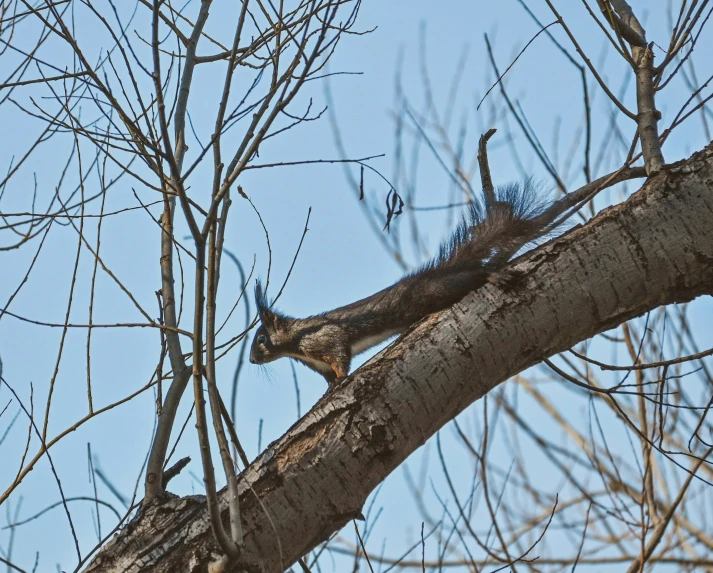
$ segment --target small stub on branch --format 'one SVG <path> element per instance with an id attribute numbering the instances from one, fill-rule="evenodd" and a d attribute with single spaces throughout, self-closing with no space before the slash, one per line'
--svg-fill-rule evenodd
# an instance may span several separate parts
<path id="1" fill-rule="evenodd" d="M 496 133 L 497 129 L 491 128 L 480 137 L 478 149 L 478 160 L 481 178 L 482 189 L 486 201 L 486 205 L 490 206 L 495 204 L 496 200 L 495 192 L 490 171 L 487 153 L 487 141 Z"/>

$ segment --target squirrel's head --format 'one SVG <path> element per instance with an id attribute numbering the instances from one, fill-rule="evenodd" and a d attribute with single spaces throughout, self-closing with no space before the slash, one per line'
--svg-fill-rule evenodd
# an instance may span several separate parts
<path id="1" fill-rule="evenodd" d="M 261 283 L 257 280 L 255 291 L 255 299 L 261 323 L 254 336 L 251 347 L 249 361 L 254 364 L 264 364 L 288 355 L 291 339 L 289 329 L 291 319 L 269 308 Z"/>

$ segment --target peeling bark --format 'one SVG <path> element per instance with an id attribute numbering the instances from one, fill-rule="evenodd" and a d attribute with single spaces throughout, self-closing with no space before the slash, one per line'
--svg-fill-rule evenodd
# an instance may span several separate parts
<path id="1" fill-rule="evenodd" d="M 245 562 L 229 570 L 280 572 L 358 514 L 369 493 L 416 449 L 459 412 L 510 377 L 552 355 L 661 305 L 687 301 L 713 291 L 713 144 L 690 159 L 660 171 L 625 203 L 605 210 L 592 221 L 527 254 L 510 267 L 521 278 L 514 287 L 489 284 L 446 311 L 427 318 L 325 396 L 279 440 L 273 443 L 239 478 L 240 500 L 245 536 Z M 188 497 L 150 505 L 100 552 L 86 571 L 110 573 L 127 572 L 203 572 L 219 555 L 212 535 L 203 497 Z M 226 492 L 221 492 L 221 508 L 227 525 Z"/>

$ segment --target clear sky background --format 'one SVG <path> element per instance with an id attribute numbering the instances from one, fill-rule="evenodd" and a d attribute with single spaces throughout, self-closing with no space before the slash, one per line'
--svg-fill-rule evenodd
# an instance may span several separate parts
<path id="1" fill-rule="evenodd" d="M 492 114 L 492 104 L 502 104 L 495 89 L 479 112 L 475 106 L 494 79 L 487 60 L 483 34 L 488 33 L 501 71 L 539 29 L 516 0 L 496 2 L 401 0 L 364 1 L 356 27 L 373 33 L 343 38 L 329 66 L 329 72 L 351 72 L 308 84 L 292 108 L 295 114 L 313 100 L 313 110 L 326 106 L 328 86 L 333 103 L 329 111 L 338 123 L 348 158 L 385 155 L 369 163 L 389 179 L 395 174 L 394 116 L 398 109 L 396 73 L 413 110 L 423 110 L 425 99 L 420 49 L 439 113 L 452 112 L 450 131 L 453 142 L 464 129 L 464 156 L 475 157 L 478 136 L 491 126 L 499 130 L 491 144 L 491 167 L 496 184 L 531 176 L 549 181 L 510 118 Z M 320 164 L 250 171 L 239 182 L 261 214 L 269 232 L 272 257 L 272 296 L 285 278 L 311 208 L 309 231 L 278 307 L 291 315 L 304 316 L 351 302 L 395 282 L 403 273 L 367 222 L 344 171 L 359 177 L 357 166 Z M 154 424 L 154 393 L 150 391 L 82 426 L 50 451 L 66 496 L 93 496 L 86 454 L 90 443 L 94 462 L 124 496 L 142 495 L 142 471 Z M 508 90 L 520 103 L 544 146 L 570 174 L 566 182 L 573 189 L 583 182 L 580 152 L 567 159 L 573 141 L 582 143 L 583 107 L 579 73 L 543 34 L 536 39 L 507 75 Z M 291 364 L 284 359 L 263 369 L 247 364 L 240 377 L 236 427 L 250 458 L 268 443 L 280 437 L 298 418 Z M 90 365 L 95 405 L 108 404 L 143 386 L 150 378 L 159 354 L 158 334 L 147 328 L 93 330 Z M 141 209 L 105 219 L 101 247 L 103 261 L 154 317 L 158 313 L 154 292 L 160 288 L 158 228 Z M 55 367 L 62 330 L 34 325 L 5 315 L 0 321 L 0 350 L 4 375 L 28 405 L 33 384 L 35 409 L 42 413 Z M 50 233 L 28 281 L 9 309 L 29 319 L 63 323 L 77 248 L 77 230 L 57 223 Z M 13 561 L 30 570 L 40 550 L 38 571 L 73 570 L 76 558 L 66 516 L 59 507 L 16 530 Z M 2 213 L 30 211 L 36 178 L 38 206 L 49 203 L 73 141 L 65 135 L 42 146 L 0 199 Z M 86 413 L 86 330 L 74 329 L 67 336 L 55 385 L 49 435 L 62 431 Z M 373 509 L 384 508 L 370 537 L 377 552 L 386 538 L 386 554 L 395 555 L 418 537 L 422 520 L 398 470 L 384 483 Z M 559 1 L 557 6 L 612 88 L 633 110 L 635 97 L 632 78 L 579 2 Z M 301 125 L 261 146 L 259 163 L 341 158 L 327 114 L 321 120 Z M 268 253 L 262 228 L 250 205 L 235 194 L 225 245 L 249 269 L 255 260 L 255 276 L 267 276 Z M 10 500 L 0 521 L 27 518 L 60 499 L 48 462 L 43 459 Z M 0 110 L 0 171 L 8 169 L 44 126 L 7 101 Z M 198 70 L 188 109 L 199 141 L 210 139 L 224 68 L 207 66 Z M 421 149 L 411 206 L 444 205 L 454 197 L 450 179 L 425 148 Z M 142 322 L 134 306 L 101 268 L 97 276 L 94 322 Z M 22 249 L 0 253 L 0 303 L 4 305 L 22 279 L 40 242 L 38 238 Z M 27 425 L 22 413 L 0 445 L 0 490 L 13 479 L 25 444 Z M 194 459 L 168 489 L 179 494 L 202 493 L 201 470 L 192 422 L 173 459 L 189 455 Z M 667 163 L 683 158 L 708 143 L 700 116 L 693 117 L 667 143 L 664 150 Z M 442 432 L 444 452 L 464 496 L 469 492 L 473 466 L 448 427 Z M 85 323 L 94 261 L 89 252 L 82 250 L 70 321 Z M 651 39 L 664 47 L 670 37 L 663 3 L 632 2 Z M 426 250 L 432 254 L 448 232 L 454 213 L 419 210 L 416 218 L 427 239 Z M 70 505 L 83 555 L 98 542 L 92 503 L 78 500 Z M 594 112 L 594 150 L 611 134 L 613 107 L 588 75 Z M 106 212 L 138 206 L 132 188 L 147 202 L 159 198 L 125 177 L 108 192 Z M 326 390 L 324 379 L 300 365 L 295 365 L 303 414 Z M 224 258 L 219 315 L 225 317 L 242 285 L 233 263 Z M 424 455 L 433 462 L 423 491 L 430 503 L 444 480 L 430 443 L 408 462 L 417 473 Z M 76 8 L 79 42 L 91 52 L 109 42 L 83 10 Z M 233 3 L 218 2 L 207 31 L 228 42 L 235 16 Z M 679 79 L 658 103 L 665 128 L 690 93 Z M 364 177 L 367 201 L 385 217 L 383 206 L 389 187 L 369 170 Z M 409 268 L 425 259 L 411 247 L 409 219 L 404 215 L 391 229 L 404 243 Z M 46 87 L 15 91 L 16 102 L 31 107 L 30 94 L 49 109 L 57 109 Z M 237 348 L 218 363 L 219 384 L 228 394 L 237 358 Z M 219 338 L 223 341 L 242 330 L 245 317 L 242 303 Z M 199 171 L 191 178 L 191 195 L 205 199 L 210 180 Z M 461 417 L 466 428 L 475 427 L 483 405 L 472 406 Z M 544 24 L 554 21 L 544 2 L 527 2 Z M 713 318 L 710 303 L 699 303 L 700 334 Z M 636 126 L 620 116 L 615 120 L 629 143 Z M 111 510 L 100 509 L 103 534 L 116 523 Z M 1 436 L 18 410 L 14 402 L 0 420 Z M 139 7 L 135 27 L 146 32 L 150 14 Z M 76 173 L 69 173 L 60 194 L 66 198 L 77 183 Z M 494 461 L 507 468 L 510 457 L 505 448 L 495 448 Z M 698 58 L 699 79 L 711 76 L 711 61 Z M 547 416 L 533 407 L 529 424 L 549 424 Z M 121 507 L 116 497 L 99 482 L 99 497 Z M 3 78 L 13 66 L 12 53 L 0 57 Z M 448 95 L 455 74 L 459 75 L 458 97 L 450 104 Z M 554 399 L 570 400 L 569 391 L 549 385 Z M 50 61 L 62 68 L 68 64 L 60 47 Z M 518 164 L 506 142 L 509 136 L 522 152 Z M 96 174 L 86 183 L 87 196 L 98 192 Z M 573 53 L 562 30 L 553 26 L 550 31 Z M 594 176 L 605 174 L 619 166 L 602 162 Z M 11 398 L 7 389 L 0 387 L 0 411 Z M 94 150 L 88 145 L 82 147 L 85 166 L 90 163 Z M 183 313 L 188 325 L 191 312 L 189 288 Z M 698 52 L 711 53 L 710 37 L 704 38 Z M 14 240 L 7 230 L 0 232 L 3 247 Z M 10 532 L 0 530 L 0 545 L 7 546 Z M 191 135 L 189 157 L 201 147 Z M 187 395 L 179 419 L 183 421 L 191 402 Z M 178 216 L 179 238 L 189 234 Z M 546 467 L 534 473 L 547 484 Z M 196 13 L 197 1 L 185 10 L 190 17 Z M 32 440 L 30 456 L 38 450 L 37 440 Z M 87 223 L 90 237 L 95 236 L 94 223 Z M 331 558 L 323 561 L 324 571 L 332 567 Z M 89 209 L 96 214 L 100 206 L 96 200 Z"/>

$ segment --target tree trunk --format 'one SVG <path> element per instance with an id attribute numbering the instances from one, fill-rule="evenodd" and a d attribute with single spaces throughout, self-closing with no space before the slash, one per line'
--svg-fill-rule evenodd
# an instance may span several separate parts
<path id="1" fill-rule="evenodd" d="M 605 210 L 592 221 L 527 254 L 510 267 L 521 279 L 513 285 L 489 284 L 446 311 L 428 317 L 326 395 L 280 439 L 269 446 L 240 477 L 241 507 L 246 544 L 243 552 L 251 570 L 280 572 L 359 514 L 368 494 L 415 450 L 457 414 L 511 376 L 579 342 L 662 305 L 687 301 L 713 290 L 713 144 L 689 159 L 659 172 L 625 203 Z M 86 571 L 119 572 L 162 572 L 207 571 L 207 563 L 218 557 L 203 497 L 193 496 L 151 505 L 97 555 Z M 227 504 L 221 500 L 225 515 L 227 524 Z"/>

